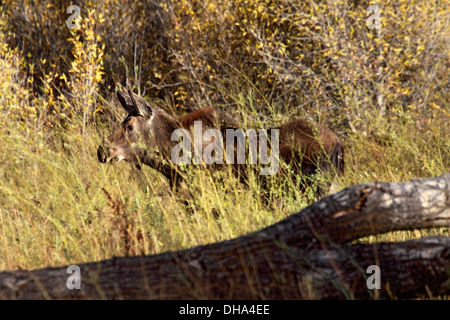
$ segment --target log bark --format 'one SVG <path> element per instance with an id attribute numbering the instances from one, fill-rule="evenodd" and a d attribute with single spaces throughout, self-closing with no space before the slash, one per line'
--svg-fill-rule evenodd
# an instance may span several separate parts
<path id="1" fill-rule="evenodd" d="M 0 299 L 182 299 L 335 299 L 408 298 L 435 295 L 450 294 L 450 237 L 432 237 L 395 243 L 353 244 L 349 242 L 365 236 L 383 233 L 388 231 L 450 226 L 450 174 L 439 177 L 400 183 L 370 183 L 349 187 L 338 193 L 325 198 L 280 222 L 256 232 L 231 240 L 174 252 L 168 252 L 151 256 L 121 257 L 95 263 L 79 264 L 81 275 L 81 289 L 68 289 L 66 284 L 69 277 L 67 267 L 51 268 L 28 271 L 10 271 L 0 273 Z M 381 278 L 379 291 L 367 287 L 367 278 L 371 276 L 366 269 L 374 264 L 379 267 Z"/>

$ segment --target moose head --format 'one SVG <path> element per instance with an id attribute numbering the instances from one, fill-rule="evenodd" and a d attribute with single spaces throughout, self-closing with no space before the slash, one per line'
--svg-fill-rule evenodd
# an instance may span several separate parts
<path id="1" fill-rule="evenodd" d="M 176 120 L 161 110 L 152 106 L 146 101 L 131 91 L 124 93 L 117 90 L 117 96 L 121 105 L 128 113 L 127 117 L 123 120 L 118 129 L 109 136 L 105 138 L 98 148 L 97 152 L 98 160 L 102 163 L 116 163 L 124 160 L 139 166 L 139 160 L 144 162 L 143 156 L 151 150 L 155 153 L 170 154 L 170 146 L 174 145 L 170 138 L 171 133 L 178 127 Z"/>

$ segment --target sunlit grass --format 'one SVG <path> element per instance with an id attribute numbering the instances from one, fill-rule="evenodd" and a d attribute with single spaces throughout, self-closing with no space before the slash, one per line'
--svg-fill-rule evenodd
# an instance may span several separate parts
<path id="1" fill-rule="evenodd" d="M 1 169 L 0 178 L 0 244 L 0 269 L 28 269 L 100 260 L 128 254 L 151 254 L 230 239 L 257 230 L 281 220 L 305 207 L 315 200 L 312 192 L 300 193 L 285 176 L 272 185 L 269 201 L 263 201 L 259 184 L 254 181 L 244 186 L 235 176 L 225 172 L 219 180 L 217 172 L 192 168 L 187 171 L 191 195 L 186 206 L 180 195 L 169 190 L 167 181 L 158 173 L 146 166 L 141 172 L 134 171 L 126 162 L 113 165 L 101 165 L 96 158 L 96 149 L 104 133 L 91 127 L 84 136 L 75 130 L 69 131 L 57 128 L 45 138 L 42 134 L 27 138 L 9 127 L 9 134 L 5 128 L 0 129 L 0 163 Z M 346 175 L 338 180 L 339 189 L 349 185 L 373 181 L 404 181 L 419 177 L 430 177 L 446 173 L 448 166 L 448 143 L 443 137 L 446 127 L 437 121 L 433 131 L 421 133 L 408 128 L 411 124 L 395 127 L 385 145 L 357 135 L 351 135 L 344 140 L 346 145 Z M 362 242 L 401 241 L 437 234 L 448 235 L 448 229 L 436 229 L 393 232 L 364 238 Z"/>

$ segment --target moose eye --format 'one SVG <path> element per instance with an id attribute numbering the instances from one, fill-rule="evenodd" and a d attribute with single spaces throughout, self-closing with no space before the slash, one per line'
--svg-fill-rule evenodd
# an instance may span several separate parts
<path id="1" fill-rule="evenodd" d="M 127 131 L 132 131 L 133 130 L 133 126 L 129 125 L 127 127 Z"/>

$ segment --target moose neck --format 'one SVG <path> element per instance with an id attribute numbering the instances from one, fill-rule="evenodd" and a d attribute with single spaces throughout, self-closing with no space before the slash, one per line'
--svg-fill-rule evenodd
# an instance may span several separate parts
<path id="1" fill-rule="evenodd" d="M 150 146 L 157 146 L 159 151 L 165 156 L 170 156 L 172 149 L 176 142 L 171 141 L 171 137 L 173 132 L 180 127 L 177 121 L 171 116 L 162 110 L 153 108 L 153 114 L 149 120 L 148 119 L 149 127 L 148 125 L 149 130 L 146 134 L 149 138 L 150 141 L 148 141 Z"/>

